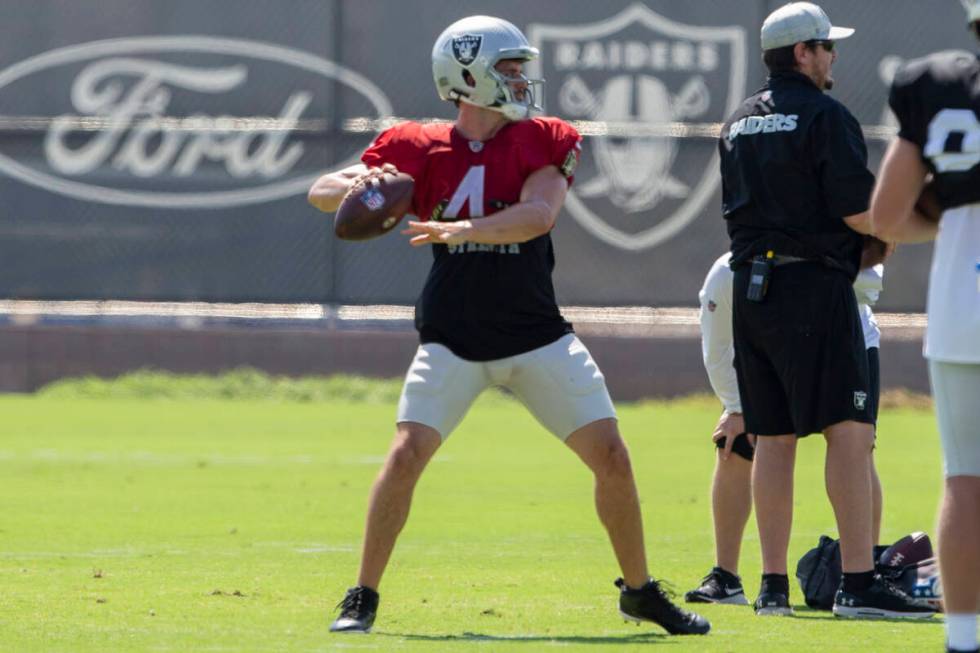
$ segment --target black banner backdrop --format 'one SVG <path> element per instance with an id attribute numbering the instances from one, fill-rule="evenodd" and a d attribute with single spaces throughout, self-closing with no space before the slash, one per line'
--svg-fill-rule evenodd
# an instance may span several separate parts
<path id="1" fill-rule="evenodd" d="M 353 162 L 380 126 L 393 117 L 451 119 L 452 106 L 438 102 L 431 79 L 429 56 L 434 39 L 449 22 L 474 13 L 492 13 L 518 24 L 543 54 L 533 72 L 546 78 L 544 102 L 548 113 L 576 122 L 586 136 L 582 165 L 554 234 L 558 255 L 556 284 L 562 304 L 694 305 L 703 274 L 728 243 L 719 212 L 720 195 L 713 129 L 737 103 L 764 80 L 757 35 L 764 16 L 782 2 L 750 0 L 564 2 L 393 0 L 167 0 L 33 0 L 29 13 L 21 2 L 2 0 L 0 14 L 6 31 L 0 55 L 0 298 L 59 300 L 90 299 L 412 304 L 424 278 L 431 255 L 411 248 L 397 233 L 361 245 L 335 241 L 328 218 L 307 206 L 304 192 L 318 173 Z M 835 93 L 865 125 L 874 170 L 894 126 L 886 104 L 886 86 L 899 62 L 940 48 L 974 48 L 958 0 L 870 0 L 860 3 L 830 0 L 821 3 L 836 24 L 854 26 L 858 34 L 839 45 Z M 902 247 L 888 267 L 881 309 L 922 310 L 931 248 Z"/>

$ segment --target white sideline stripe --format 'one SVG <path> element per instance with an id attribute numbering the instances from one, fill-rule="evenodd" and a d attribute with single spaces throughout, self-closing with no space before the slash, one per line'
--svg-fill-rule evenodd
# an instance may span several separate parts
<path id="1" fill-rule="evenodd" d="M 356 321 L 413 321 L 415 307 L 399 305 L 359 305 L 181 302 L 0 300 L 0 316 L 7 315 L 19 322 L 25 323 L 48 316 L 69 317 L 236 318 L 257 320 Z M 592 307 L 588 306 L 564 306 L 560 308 L 565 318 L 577 323 L 619 325 L 694 326 L 699 324 L 697 308 L 682 308 L 639 306 Z M 925 328 L 926 316 L 920 313 L 875 313 L 881 328 Z"/>
<path id="2" fill-rule="evenodd" d="M 116 317 L 197 317 L 231 318 L 320 320 L 328 317 L 327 306 L 312 304 L 211 303 L 197 302 L 148 302 L 126 301 L 58 301 L 2 300 L 0 304 L 0 315 L 21 316 Z"/>

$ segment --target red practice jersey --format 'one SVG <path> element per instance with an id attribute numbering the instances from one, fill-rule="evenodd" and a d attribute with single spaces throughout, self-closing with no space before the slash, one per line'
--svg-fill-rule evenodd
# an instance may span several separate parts
<path id="1" fill-rule="evenodd" d="M 501 208 L 501 204 L 509 205 L 518 202 L 523 183 L 532 172 L 549 165 L 557 166 L 571 181 L 578 158 L 580 137 L 577 131 L 566 122 L 553 118 L 538 118 L 506 124 L 491 140 L 484 142 L 471 142 L 462 137 L 451 124 L 421 124 L 413 122 L 401 123 L 380 134 L 361 158 L 367 166 L 380 166 L 383 162 L 392 164 L 415 179 L 413 214 L 424 220 L 431 219 L 436 208 L 442 202 L 456 211 L 448 211 L 441 217 L 465 219 L 489 215 Z M 473 204 L 480 204 L 475 211 Z"/>
<path id="2" fill-rule="evenodd" d="M 551 279 L 555 260 L 550 235 L 546 234 L 527 242 L 496 245 L 465 243 L 457 246 L 433 245 L 434 262 L 416 309 L 416 324 L 423 342 L 441 343 L 468 360 L 494 360 L 522 353 L 553 342 L 572 329 L 558 311 Z M 553 164 L 571 183 L 580 152 L 580 135 L 567 123 L 555 118 L 539 118 L 508 123 L 488 141 L 468 141 L 450 124 L 401 123 L 380 134 L 361 159 L 368 167 L 391 163 L 415 179 L 412 213 L 424 220 L 455 220 L 485 217 L 518 202 L 525 181 L 533 172 Z"/>

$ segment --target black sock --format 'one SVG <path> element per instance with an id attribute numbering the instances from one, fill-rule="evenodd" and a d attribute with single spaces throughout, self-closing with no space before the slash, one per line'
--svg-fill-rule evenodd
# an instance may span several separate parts
<path id="1" fill-rule="evenodd" d="M 851 593 L 864 591 L 871 587 L 874 577 L 874 569 L 869 571 L 854 573 L 843 573 L 843 587 L 844 591 Z"/>
<path id="2" fill-rule="evenodd" d="M 788 575 L 784 574 L 762 574 L 762 581 L 761 592 L 774 592 L 788 595 L 789 591 L 789 586 Z"/>

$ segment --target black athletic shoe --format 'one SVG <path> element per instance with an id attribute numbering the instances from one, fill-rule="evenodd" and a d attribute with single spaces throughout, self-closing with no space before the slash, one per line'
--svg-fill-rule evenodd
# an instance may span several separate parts
<path id="1" fill-rule="evenodd" d="M 713 603 L 739 605 L 747 605 L 748 603 L 739 577 L 719 567 L 714 567 L 708 575 L 703 578 L 699 587 L 685 594 L 685 601 L 689 603 Z"/>
<path id="2" fill-rule="evenodd" d="M 860 592 L 846 592 L 841 585 L 835 596 L 833 614 L 838 617 L 928 619 L 934 614 L 935 609 L 919 602 L 880 575 L 876 575 L 872 584 L 868 589 Z"/>
<path id="3" fill-rule="evenodd" d="M 947 647 L 946 650 L 947 653 L 980 653 L 980 648 L 969 650 L 965 650 L 955 649 Z"/>
<path id="4" fill-rule="evenodd" d="M 640 589 L 629 589 L 622 578 L 616 580 L 615 585 L 621 590 L 619 604 L 620 614 L 626 619 L 638 623 L 645 621 L 656 623 L 672 635 L 705 634 L 710 631 L 710 623 L 698 614 L 685 611 L 674 604 L 656 580 L 651 579 Z"/>
<path id="5" fill-rule="evenodd" d="M 760 616 L 788 616 L 793 614 L 793 610 L 788 599 L 788 594 L 776 591 L 761 591 L 753 606 L 756 614 Z"/>
<path id="6" fill-rule="evenodd" d="M 336 607 L 342 611 L 330 626 L 330 632 L 369 633 L 375 620 L 379 599 L 379 593 L 367 587 L 359 586 L 348 590 L 344 598 Z"/>

